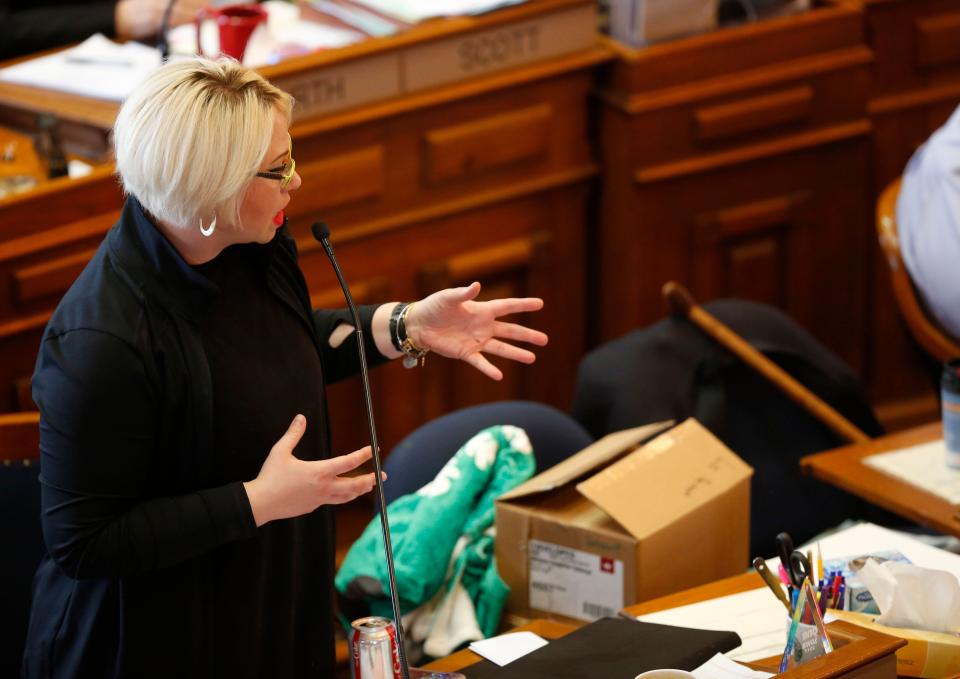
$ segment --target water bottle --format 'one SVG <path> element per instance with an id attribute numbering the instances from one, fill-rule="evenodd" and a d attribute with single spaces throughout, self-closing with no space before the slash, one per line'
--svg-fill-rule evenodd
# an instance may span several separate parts
<path id="1" fill-rule="evenodd" d="M 947 465 L 954 468 L 960 468 L 960 358 L 949 360 L 944 366 L 941 381 L 942 416 L 944 437 L 947 453 Z"/>

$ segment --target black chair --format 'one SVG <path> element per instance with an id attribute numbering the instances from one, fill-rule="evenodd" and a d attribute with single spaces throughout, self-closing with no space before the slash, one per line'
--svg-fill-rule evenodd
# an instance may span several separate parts
<path id="1" fill-rule="evenodd" d="M 2 532 L 3 556 L 0 560 L 0 677 L 14 677 L 19 676 L 30 610 L 33 575 L 44 551 L 40 521 L 39 454 L 39 415 L 35 413 L 0 414 L 0 525 Z"/>
<path id="2" fill-rule="evenodd" d="M 756 470 L 751 485 L 751 550 L 757 554 L 773 554 L 775 534 L 788 530 L 799 544 L 848 517 L 886 523 L 897 522 L 893 516 L 845 493 L 801 474 L 798 461 L 802 456 L 844 444 L 834 433 L 688 321 L 674 316 L 605 344 L 587 355 L 580 364 L 573 410 L 574 416 L 594 437 L 659 420 L 695 418 Z M 704 305 L 707 310 L 871 437 L 883 433 L 852 370 L 785 314 L 767 305 L 741 300 L 720 300 Z"/>
<path id="3" fill-rule="evenodd" d="M 387 456 L 383 466 L 390 479 L 384 486 L 384 493 L 388 504 L 400 496 L 414 492 L 432 480 L 443 466 L 463 444 L 480 431 L 491 426 L 508 424 L 524 428 L 531 442 L 539 473 L 592 443 L 593 439 L 582 426 L 565 413 L 547 405 L 525 401 L 504 401 L 470 407 L 453 412 L 425 424 L 403 439 Z"/>

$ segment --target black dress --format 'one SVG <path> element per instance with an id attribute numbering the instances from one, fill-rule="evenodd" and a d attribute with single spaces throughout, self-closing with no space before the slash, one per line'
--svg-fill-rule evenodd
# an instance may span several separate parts
<path id="1" fill-rule="evenodd" d="M 200 324 L 201 338 L 210 368 L 213 397 L 213 447 L 219 483 L 255 478 L 270 448 L 286 430 L 294 414 L 303 413 L 309 424 L 294 454 L 305 461 L 326 457 L 326 423 L 319 391 L 323 376 L 320 361 L 306 322 L 266 287 L 267 262 L 263 246 L 250 245 L 230 247 L 211 263 L 196 268 L 221 289 L 220 298 Z M 263 676 L 332 677 L 333 641 L 330 629 L 333 558 L 333 519 L 330 507 L 322 507 L 310 516 L 270 523 L 260 528 L 256 539 L 234 542 L 217 549 L 216 606 L 215 677 Z"/>
<path id="2" fill-rule="evenodd" d="M 120 219 L 58 307 L 45 332 L 34 376 L 34 398 L 41 411 L 42 521 L 47 552 L 37 571 L 23 669 L 25 677 L 328 677 L 333 661 L 332 608 L 333 531 L 329 509 L 256 528 L 242 482 L 255 478 L 267 454 L 298 412 L 308 417 L 307 430 L 294 454 L 308 460 L 330 456 L 323 383 L 351 375 L 357 367 L 357 346 L 352 337 L 334 350 L 325 339 L 347 316 L 345 312 L 312 312 L 294 244 L 284 228 L 269 245 L 234 246 L 209 265 L 190 268 L 147 218 L 138 202 L 129 198 Z M 368 330 L 375 307 L 361 307 L 361 321 L 367 331 L 367 356 L 382 361 Z"/>

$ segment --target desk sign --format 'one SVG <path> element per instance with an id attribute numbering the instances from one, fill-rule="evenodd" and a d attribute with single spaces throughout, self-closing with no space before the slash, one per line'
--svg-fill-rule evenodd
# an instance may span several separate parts
<path id="1" fill-rule="evenodd" d="M 401 95 L 399 55 L 392 51 L 288 76 L 277 76 L 273 79 L 275 84 L 291 94 L 297 101 L 295 112 L 298 119 L 304 119 L 362 105 L 374 101 Z"/>
<path id="2" fill-rule="evenodd" d="M 293 95 L 297 101 L 296 117 L 301 120 L 443 85 L 589 49 L 596 43 L 596 12 L 594 3 L 586 3 L 486 29 L 456 33 L 452 36 L 360 57 L 346 62 L 288 75 L 276 75 L 272 79 L 275 84 Z"/>
<path id="3" fill-rule="evenodd" d="M 518 22 L 414 46 L 402 53 L 404 64 L 404 80 L 408 92 L 446 84 L 515 67 L 537 61 L 589 49 L 596 41 L 595 3 L 572 7 Z"/>

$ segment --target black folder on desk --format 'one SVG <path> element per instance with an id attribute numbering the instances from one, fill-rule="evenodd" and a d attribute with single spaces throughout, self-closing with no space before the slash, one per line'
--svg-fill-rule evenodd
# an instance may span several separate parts
<path id="1" fill-rule="evenodd" d="M 486 660 L 461 670 L 468 679 L 554 679 L 561 677 L 572 679 L 634 679 L 640 672 L 665 668 L 693 670 L 719 652 L 726 652 L 741 645 L 741 640 L 735 632 L 711 631 L 647 623 L 624 618 L 602 618 L 560 638 L 551 641 L 545 646 L 503 667 Z"/>

